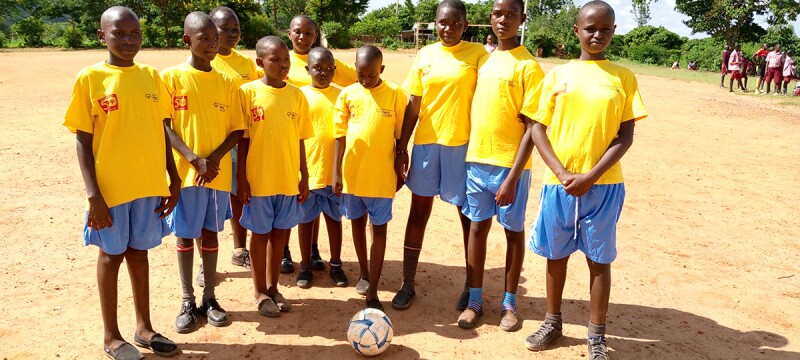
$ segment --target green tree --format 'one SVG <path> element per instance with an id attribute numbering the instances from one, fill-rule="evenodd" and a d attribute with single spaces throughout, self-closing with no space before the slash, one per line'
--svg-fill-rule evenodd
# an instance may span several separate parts
<path id="1" fill-rule="evenodd" d="M 525 45 L 533 54 L 537 48 L 542 48 L 543 52 L 542 55 L 546 57 L 553 55 L 558 44 L 563 44 L 566 52 L 570 56 L 578 56 L 580 53 L 580 44 L 573 32 L 573 26 L 579 10 L 580 9 L 570 2 L 559 11 L 552 14 L 546 13 L 530 17 L 528 21 Z"/>
<path id="2" fill-rule="evenodd" d="M 430 23 L 435 21 L 436 14 L 436 10 L 438 6 L 439 2 L 438 0 L 419 0 L 415 8 L 414 13 L 416 22 L 426 22 Z"/>
<path id="3" fill-rule="evenodd" d="M 649 4 L 647 1 L 644 0 L 632 1 L 632 8 L 631 12 L 638 26 L 643 26 L 647 24 L 651 18 L 651 14 Z"/>
<path id="4" fill-rule="evenodd" d="M 761 43 L 766 43 L 770 46 L 777 44 L 781 44 L 782 48 L 786 50 L 792 50 L 794 54 L 800 53 L 800 39 L 797 35 L 793 26 L 786 24 L 782 24 L 780 25 L 775 25 L 768 28 L 766 34 L 761 39 Z"/>
<path id="5" fill-rule="evenodd" d="M 18 21 L 12 26 L 12 30 L 16 33 L 23 42 L 23 45 L 27 47 L 36 47 L 44 45 L 42 37 L 45 31 L 45 24 L 43 20 L 36 16 L 29 16 Z"/>
<path id="6" fill-rule="evenodd" d="M 396 36 L 402 29 L 402 25 L 399 17 L 395 15 L 395 7 L 391 5 L 386 7 L 378 9 L 368 13 L 358 22 L 352 25 L 349 30 L 349 34 L 354 37 L 360 37 L 366 35 L 370 35 L 378 37 Z"/>
<path id="7" fill-rule="evenodd" d="M 756 16 L 767 16 L 769 24 L 783 24 L 796 19 L 800 10 L 800 2 L 793 0 L 676 0 L 676 10 L 690 18 L 683 22 L 691 28 L 693 33 L 705 32 L 716 38 L 723 39 L 729 46 L 737 42 L 755 41 L 766 32 L 754 22 Z"/>
<path id="8" fill-rule="evenodd" d="M 669 50 L 679 49 L 684 44 L 685 40 L 677 34 L 668 30 L 663 27 L 657 27 L 649 25 L 646 25 L 635 28 L 627 33 L 625 37 L 626 45 L 650 44 Z"/>

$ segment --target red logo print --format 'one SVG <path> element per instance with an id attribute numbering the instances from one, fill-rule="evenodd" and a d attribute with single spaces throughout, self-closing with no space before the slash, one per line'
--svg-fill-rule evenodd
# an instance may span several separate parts
<path id="1" fill-rule="evenodd" d="M 107 114 L 111 111 L 115 111 L 119 109 L 118 99 L 116 94 L 112 94 L 99 99 L 98 102 L 105 113 Z"/>
<path id="2" fill-rule="evenodd" d="M 174 108 L 176 111 L 183 110 L 188 110 L 188 96 L 174 96 L 173 103 Z"/>
<path id="3" fill-rule="evenodd" d="M 259 107 L 252 108 L 250 109 L 251 113 L 251 117 L 253 118 L 253 122 L 256 122 L 264 120 L 264 110 L 262 106 L 257 106 Z"/>

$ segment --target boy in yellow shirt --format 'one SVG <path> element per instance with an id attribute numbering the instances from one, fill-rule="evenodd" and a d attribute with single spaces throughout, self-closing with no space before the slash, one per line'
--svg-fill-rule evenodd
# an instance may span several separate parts
<path id="1" fill-rule="evenodd" d="M 168 218 L 168 222 L 177 239 L 178 265 L 182 291 L 182 307 L 175 324 L 176 332 L 187 333 L 193 331 L 196 325 L 196 314 L 206 317 L 210 325 L 223 326 L 228 323 L 226 313 L 216 300 L 214 290 L 218 248 L 218 232 L 223 229 L 225 220 L 231 217 L 229 206 L 232 167 L 230 151 L 243 135 L 244 127 L 238 93 L 238 88 L 232 78 L 214 70 L 211 63 L 216 54 L 219 38 L 216 26 L 207 14 L 197 11 L 189 14 L 185 19 L 183 41 L 189 46 L 191 54 L 186 63 L 165 69 L 161 75 L 173 103 L 172 121 L 167 128 L 179 174 L 182 180 L 181 195 L 175 210 Z M 205 285 L 200 309 L 196 307 L 192 281 L 194 238 L 200 250 Z"/>
<path id="2" fill-rule="evenodd" d="M 239 87 L 245 83 L 259 79 L 263 75 L 253 59 L 249 58 L 235 49 L 240 40 L 241 34 L 239 18 L 232 9 L 224 6 L 213 8 L 209 13 L 217 28 L 220 38 L 217 55 L 211 63 L 212 67 L 218 72 L 229 75 Z M 249 253 L 246 247 L 247 230 L 239 222 L 242 213 L 243 205 L 236 195 L 236 182 L 237 150 L 235 146 L 231 152 L 233 164 L 232 184 L 230 197 L 232 213 L 230 222 L 234 247 L 231 258 L 231 264 L 250 269 L 250 260 Z"/>
<path id="3" fill-rule="evenodd" d="M 260 315 L 277 318 L 281 311 L 288 311 L 291 305 L 278 290 L 279 271 L 281 252 L 285 245 L 286 234 L 298 224 L 299 214 L 298 203 L 302 203 L 308 196 L 308 171 L 306 165 L 304 140 L 313 136 L 313 129 L 309 120 L 307 99 L 301 90 L 284 82 L 290 67 L 288 46 L 275 36 L 267 36 L 259 40 L 256 47 L 257 64 L 264 69 L 265 75 L 262 79 L 245 84 L 241 88 L 240 96 L 247 127 L 244 138 L 239 143 L 237 178 L 237 193 L 244 206 L 240 223 L 253 233 L 250 246 L 251 266 L 254 285 L 254 295 Z M 268 259 L 267 244 L 270 248 Z"/>
<path id="4" fill-rule="evenodd" d="M 522 113 L 534 120 L 532 136 L 541 156 L 548 168 L 545 172 L 538 219 L 533 226 L 528 248 L 547 259 L 546 291 L 547 295 L 545 320 L 539 329 L 525 340 L 529 350 L 543 350 L 562 336 L 561 303 L 569 258 L 577 249 L 585 254 L 590 273 L 590 320 L 588 328 L 588 347 L 591 360 L 608 360 L 605 336 L 605 327 L 611 284 L 610 264 L 616 257 L 616 229 L 625 196 L 620 160 L 632 144 L 635 122 L 647 116 L 638 88 L 637 80 L 631 71 L 606 60 L 605 51 L 611 41 L 616 28 L 614 10 L 604 1 L 590 1 L 580 9 L 573 29 L 582 47 L 580 59 L 555 67 L 542 82 L 538 111 Z"/>
<path id="5" fill-rule="evenodd" d="M 467 198 L 462 211 L 471 221 L 468 250 L 469 288 L 469 304 L 458 319 L 458 325 L 463 328 L 473 328 L 482 314 L 482 289 L 487 239 L 492 217 L 497 215 L 497 220 L 505 229 L 507 243 L 505 271 L 505 289 L 502 304 L 500 327 L 505 331 L 517 331 L 521 325 L 516 313 L 516 295 L 524 254 L 524 232 L 525 212 L 530 184 L 530 154 L 533 148 L 529 121 L 519 121 L 520 114 L 524 109 L 537 106 L 536 90 L 544 75 L 539 65 L 525 47 L 520 45 L 516 35 L 520 24 L 526 19 L 522 0 L 495 0 L 490 15 L 491 26 L 498 39 L 498 48 L 481 60 L 475 94 L 472 104 L 470 141 L 466 156 L 467 166 Z"/>
<path id="6" fill-rule="evenodd" d="M 310 116 L 314 129 L 314 136 L 305 141 L 310 191 L 309 198 L 300 205 L 301 218 L 298 228 L 298 234 L 302 259 L 301 268 L 296 280 L 298 287 L 305 288 L 311 287 L 312 273 L 312 239 L 316 234 L 314 230 L 321 212 L 324 216 L 328 232 L 331 253 L 330 264 L 330 275 L 336 285 L 342 287 L 347 285 L 348 280 L 342 268 L 341 256 L 342 238 L 342 229 L 339 197 L 334 194 L 332 188 L 333 166 L 335 154 L 334 123 L 334 105 L 341 90 L 330 85 L 332 79 L 335 75 L 336 67 L 333 55 L 329 50 L 323 47 L 315 47 L 308 54 L 308 65 L 306 69 L 312 79 L 312 84 L 301 88 L 309 103 Z"/>
<path id="7" fill-rule="evenodd" d="M 100 247 L 97 263 L 97 277 L 104 331 L 104 351 L 107 357 L 122 359 L 140 359 L 142 354 L 122 338 L 117 321 L 117 287 L 119 267 L 124 259 L 127 263 L 133 294 L 137 324 L 133 342 L 142 347 L 150 348 L 160 356 L 172 356 L 179 351 L 175 343 L 154 331 L 150 320 L 148 250 L 160 245 L 163 237 L 169 234 L 169 228 L 163 219 L 172 212 L 179 197 L 180 181 L 170 149 L 170 143 L 164 128 L 164 120 L 169 117 L 169 98 L 156 70 L 150 66 L 133 61 L 142 44 L 142 33 L 138 17 L 128 8 L 117 6 L 107 9 L 101 16 L 97 39 L 108 47 L 108 60 L 86 67 L 78 73 L 63 124 L 76 134 L 78 160 L 88 196 L 88 208 L 84 230 L 84 243 Z M 166 173 L 171 181 L 168 188 Z"/>
<path id="8" fill-rule="evenodd" d="M 360 279 L 356 286 L 357 293 L 366 295 L 366 307 L 384 310 L 377 294 L 385 252 L 387 224 L 391 219 L 393 198 L 400 185 L 394 169 L 395 153 L 395 141 L 400 135 L 407 100 L 403 91 L 396 85 L 382 80 L 380 76 L 384 69 L 381 52 L 377 47 L 366 45 L 358 49 L 356 56 L 356 70 L 359 82 L 343 89 L 336 102 L 335 129 L 334 136 L 336 140 L 333 187 L 336 194 L 341 196 L 341 211 L 346 218 L 352 221 L 353 238 L 360 269 Z M 367 255 L 366 236 L 367 214 L 372 225 L 372 242 L 369 259 Z"/>
<path id="9" fill-rule="evenodd" d="M 291 20 L 288 32 L 289 38 L 293 46 L 290 52 L 291 66 L 288 76 L 287 82 L 300 88 L 311 85 L 312 81 L 310 74 L 305 70 L 308 65 L 308 55 L 316 40 L 318 28 L 316 23 L 306 15 L 298 15 Z M 334 58 L 336 69 L 332 82 L 340 87 L 351 85 L 357 81 L 356 73 L 353 67 Z M 319 253 L 318 246 L 319 218 L 316 218 L 313 225 L 313 241 L 311 250 L 312 268 L 319 271 L 324 270 L 325 265 Z M 291 273 L 295 271 L 288 245 L 289 232 L 287 233 L 287 244 L 284 250 L 281 266 L 281 273 Z"/>

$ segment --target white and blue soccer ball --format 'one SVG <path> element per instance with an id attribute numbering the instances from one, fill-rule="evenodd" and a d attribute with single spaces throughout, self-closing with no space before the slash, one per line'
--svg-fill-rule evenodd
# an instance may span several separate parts
<path id="1" fill-rule="evenodd" d="M 350 320 L 347 332 L 348 341 L 355 351 L 366 356 L 373 356 L 378 355 L 385 351 L 389 346 L 393 337 L 393 326 L 387 315 L 383 312 L 377 309 L 367 308 L 356 313 Z"/>

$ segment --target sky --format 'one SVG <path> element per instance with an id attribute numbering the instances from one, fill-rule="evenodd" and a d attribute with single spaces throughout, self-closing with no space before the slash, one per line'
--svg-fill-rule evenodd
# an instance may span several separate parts
<path id="1" fill-rule="evenodd" d="M 662 26 L 682 36 L 693 38 L 699 38 L 708 37 L 706 33 L 691 34 L 691 29 L 681 22 L 688 18 L 675 10 L 675 0 L 658 0 L 651 4 L 651 19 L 647 24 L 655 26 Z M 606 0 L 615 10 L 617 17 L 617 33 L 624 34 L 628 32 L 637 26 L 631 12 L 631 0 Z M 370 10 L 380 8 L 391 4 L 395 4 L 397 0 L 370 0 Z M 793 22 L 796 31 L 800 36 L 800 20 Z M 767 28 L 766 18 L 756 19 L 763 27 Z M 575 4 L 579 6 L 590 0 L 574 0 Z M 473 2 L 475 1 L 466 0 L 466 2 Z"/>

